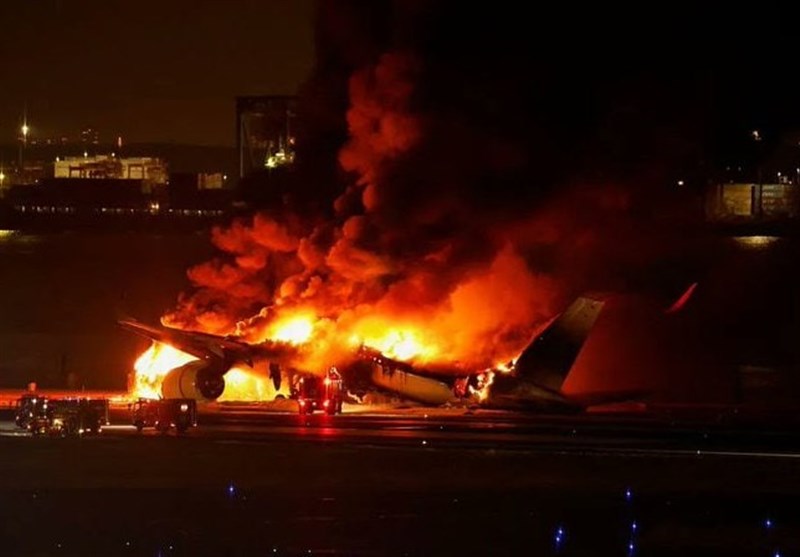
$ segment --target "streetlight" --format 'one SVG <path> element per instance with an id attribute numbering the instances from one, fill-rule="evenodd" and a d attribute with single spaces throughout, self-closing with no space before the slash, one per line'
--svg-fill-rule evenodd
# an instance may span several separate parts
<path id="1" fill-rule="evenodd" d="M 19 161 L 20 171 L 23 171 L 24 167 L 24 153 L 27 146 L 27 138 L 30 132 L 30 128 L 27 124 L 27 119 L 25 118 L 21 127 L 22 139 L 19 148 Z"/>

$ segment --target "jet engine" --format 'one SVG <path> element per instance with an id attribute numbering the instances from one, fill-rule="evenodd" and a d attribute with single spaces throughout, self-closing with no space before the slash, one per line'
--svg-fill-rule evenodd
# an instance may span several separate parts
<path id="1" fill-rule="evenodd" d="M 190 398 L 200 401 L 214 401 L 223 393 L 225 386 L 224 374 L 227 370 L 203 360 L 193 360 L 170 371 L 164 378 L 161 389 L 163 398 Z"/>

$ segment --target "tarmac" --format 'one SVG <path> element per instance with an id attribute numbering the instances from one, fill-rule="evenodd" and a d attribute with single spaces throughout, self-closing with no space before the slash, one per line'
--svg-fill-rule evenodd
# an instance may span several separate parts
<path id="1" fill-rule="evenodd" d="M 549 416 L 460 409 L 385 409 L 340 415 L 301 417 L 289 412 L 267 412 L 260 406 L 222 405 L 201 414 L 198 427 L 185 435 L 135 432 L 121 407 L 112 412 L 113 424 L 96 437 L 73 439 L 32 438 L 8 421 L 0 423 L 0 537 L 4 555 L 657 555 L 790 555 L 800 553 L 800 434 L 787 424 L 769 429 L 727 419 L 656 413 Z"/>

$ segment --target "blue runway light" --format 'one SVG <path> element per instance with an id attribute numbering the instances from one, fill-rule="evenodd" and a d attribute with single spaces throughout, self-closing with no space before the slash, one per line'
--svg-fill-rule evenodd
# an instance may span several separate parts
<path id="1" fill-rule="evenodd" d="M 766 518 L 768 519 L 765 519 L 764 524 L 765 528 L 770 529 L 772 528 L 773 524 L 772 520 L 770 518 Z"/>
<path id="2" fill-rule="evenodd" d="M 227 489 L 228 494 L 229 496 L 233 496 L 235 493 L 235 487 L 233 483 L 230 483 Z"/>
<path id="3" fill-rule="evenodd" d="M 634 533 L 637 530 L 638 526 L 637 522 L 635 521 L 634 520 L 631 524 L 631 529 Z"/>
<path id="4" fill-rule="evenodd" d="M 565 539 L 565 531 L 562 526 L 558 526 L 555 531 L 554 538 L 554 543 L 556 550 L 559 550 Z"/>
<path id="5" fill-rule="evenodd" d="M 630 488 L 626 488 L 625 495 L 625 497 L 627 501 L 631 501 L 633 496 L 632 491 Z"/>

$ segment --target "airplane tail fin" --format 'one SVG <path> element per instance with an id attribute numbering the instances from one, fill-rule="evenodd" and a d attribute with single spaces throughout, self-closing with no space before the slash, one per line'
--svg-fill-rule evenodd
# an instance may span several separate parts
<path id="1" fill-rule="evenodd" d="M 586 297 L 579 297 L 565 311 L 551 322 L 528 346 L 522 353 L 515 364 L 516 376 L 524 381 L 554 392 L 559 392 L 588 335 L 603 307 L 604 302 Z"/>

